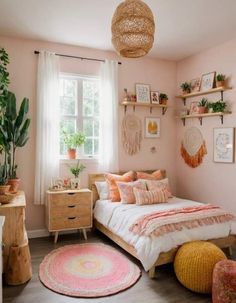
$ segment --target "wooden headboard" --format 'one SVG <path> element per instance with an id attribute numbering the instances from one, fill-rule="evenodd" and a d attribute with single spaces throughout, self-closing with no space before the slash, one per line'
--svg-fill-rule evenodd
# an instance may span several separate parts
<path id="1" fill-rule="evenodd" d="M 104 173 L 96 173 L 94 174 L 89 174 L 89 183 L 88 181 L 89 188 L 92 192 L 93 205 L 95 203 L 99 198 L 97 190 L 95 183 L 95 181 L 103 181 L 105 180 Z M 166 178 L 166 172 L 165 170 L 161 170 L 162 176 L 164 178 Z M 150 173 L 150 174 L 157 170 L 146 170 L 141 172 Z M 126 172 L 120 172 L 118 173 L 115 174 L 121 175 L 125 173 Z"/>

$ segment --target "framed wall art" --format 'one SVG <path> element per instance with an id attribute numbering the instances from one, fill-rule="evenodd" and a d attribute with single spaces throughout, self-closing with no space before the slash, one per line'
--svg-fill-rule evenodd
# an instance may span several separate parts
<path id="1" fill-rule="evenodd" d="M 159 92 L 157 91 L 151 91 L 151 103 L 155 104 L 159 104 Z"/>
<path id="2" fill-rule="evenodd" d="M 206 91 L 212 89 L 214 85 L 216 72 L 210 72 L 212 73 L 203 74 L 201 80 L 201 91 Z"/>
<path id="3" fill-rule="evenodd" d="M 214 143 L 213 148 L 214 146 L 214 152 L 213 159 L 214 157 L 214 162 L 229 163 L 233 163 L 234 161 L 235 131 L 233 127 L 227 127 L 225 128 L 214 128 L 213 137 Z"/>
<path id="4" fill-rule="evenodd" d="M 198 114 L 198 110 L 199 110 L 198 106 L 198 102 L 191 102 L 190 107 L 189 114 L 191 115 Z"/>
<path id="5" fill-rule="evenodd" d="M 199 78 L 193 79 L 192 79 L 190 83 L 191 87 L 191 92 L 198 92 L 200 89 L 201 81 L 200 76 Z"/>
<path id="6" fill-rule="evenodd" d="M 150 103 L 150 86 L 146 84 L 136 84 L 135 86 L 136 92 L 136 96 L 137 102 L 144 103 Z"/>
<path id="7" fill-rule="evenodd" d="M 160 136 L 160 118 L 158 117 L 146 117 L 145 120 L 145 137 L 148 138 L 159 138 Z"/>

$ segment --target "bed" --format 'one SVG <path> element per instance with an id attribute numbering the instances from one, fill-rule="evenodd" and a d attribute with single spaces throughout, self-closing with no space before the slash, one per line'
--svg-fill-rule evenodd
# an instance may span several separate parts
<path id="1" fill-rule="evenodd" d="M 229 225 L 225 223 L 219 224 L 218 229 L 213 226 L 205 226 L 194 230 L 194 232 L 184 233 L 178 232 L 175 238 L 163 238 L 161 242 L 159 238 L 154 240 L 147 237 L 142 237 L 132 234 L 127 228 L 141 215 L 150 213 L 152 211 L 161 210 L 165 210 L 166 207 L 175 209 L 177 204 L 178 207 L 199 205 L 201 203 L 195 201 L 180 199 L 176 197 L 171 198 L 169 202 L 162 205 L 149 205 L 140 207 L 133 204 L 123 204 L 119 202 L 112 203 L 107 200 L 99 200 L 97 190 L 95 185 L 95 181 L 104 181 L 104 174 L 91 174 L 89 177 L 89 186 L 93 193 L 94 211 L 94 225 L 98 230 L 106 235 L 113 241 L 141 262 L 145 270 L 149 272 L 149 278 L 155 278 L 155 270 L 157 266 L 173 262 L 176 253 L 180 244 L 195 240 L 204 240 L 212 242 L 221 248 L 228 248 L 231 254 L 231 247 L 236 244 L 236 221 L 229 226 Z M 166 171 L 162 170 L 163 179 L 166 175 Z M 150 173 L 153 171 L 144 171 Z"/>

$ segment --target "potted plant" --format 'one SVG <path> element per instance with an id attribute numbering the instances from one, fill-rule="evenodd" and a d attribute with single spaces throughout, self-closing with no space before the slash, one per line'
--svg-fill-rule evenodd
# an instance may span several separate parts
<path id="1" fill-rule="evenodd" d="M 67 148 L 68 154 L 69 159 L 75 159 L 76 157 L 76 148 L 77 148 L 86 142 L 86 138 L 84 134 L 80 132 L 71 134 L 68 134 L 68 133 L 64 131 L 63 133 L 64 137 L 64 142 Z"/>
<path id="2" fill-rule="evenodd" d="M 222 101 L 216 101 L 218 102 L 213 102 L 212 104 L 213 112 L 224 112 L 226 107 L 226 103 Z"/>
<path id="3" fill-rule="evenodd" d="M 8 171 L 7 175 L 8 179 L 8 184 L 11 185 L 9 192 L 16 193 L 18 189 L 20 180 L 17 176 L 16 152 L 17 148 L 22 147 L 26 144 L 29 138 L 28 133 L 29 126 L 30 124 L 30 120 L 27 116 L 29 107 L 29 100 L 26 98 L 24 98 L 17 113 L 16 106 L 16 98 L 14 94 L 8 91 L 6 98 L 6 105 L 5 114 L 3 118 L 2 124 L 0 126 L 0 136 L 4 142 L 5 154 L 5 158 L 7 159 L 8 167 Z"/>
<path id="4" fill-rule="evenodd" d="M 74 179 L 71 179 L 71 187 L 75 189 L 81 188 L 80 187 L 80 181 L 79 176 L 81 172 L 85 169 L 85 167 L 82 163 L 81 165 L 79 160 L 78 160 L 76 165 L 74 166 L 69 166 L 70 168 L 70 172 L 74 175 Z"/>
<path id="5" fill-rule="evenodd" d="M 183 94 L 187 94 L 191 92 L 191 84 L 187 82 L 185 82 L 180 85 L 180 86 L 182 90 Z"/>
<path id="6" fill-rule="evenodd" d="M 165 105 L 167 104 L 168 97 L 167 94 L 163 93 L 160 93 L 159 96 L 159 100 L 160 104 Z"/>
<path id="7" fill-rule="evenodd" d="M 213 113 L 213 103 L 212 102 L 208 102 L 207 105 L 208 114 L 209 113 Z"/>
<path id="8" fill-rule="evenodd" d="M 216 79 L 216 86 L 219 87 L 224 87 L 225 83 L 225 75 L 221 74 L 217 74 Z"/>
<path id="9" fill-rule="evenodd" d="M 206 113 L 207 109 L 207 104 L 208 102 L 206 98 L 203 98 L 199 101 L 198 106 L 198 113 L 201 114 Z"/>

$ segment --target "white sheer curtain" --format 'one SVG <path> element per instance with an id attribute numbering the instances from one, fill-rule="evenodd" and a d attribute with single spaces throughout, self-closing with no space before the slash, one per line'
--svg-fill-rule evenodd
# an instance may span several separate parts
<path id="1" fill-rule="evenodd" d="M 117 172 L 119 171 L 118 154 L 118 136 L 119 132 L 118 127 L 118 62 L 115 61 L 105 60 L 105 63 L 101 63 L 100 76 L 100 126 L 99 155 L 99 170 L 104 171 Z"/>
<path id="2" fill-rule="evenodd" d="M 59 65 L 58 58 L 55 54 L 45 51 L 41 51 L 39 55 L 38 62 L 37 87 L 37 118 L 36 141 L 36 157 L 34 197 L 34 204 L 44 204 L 46 191 L 51 183 L 52 178 L 57 178 L 59 175 Z"/>

